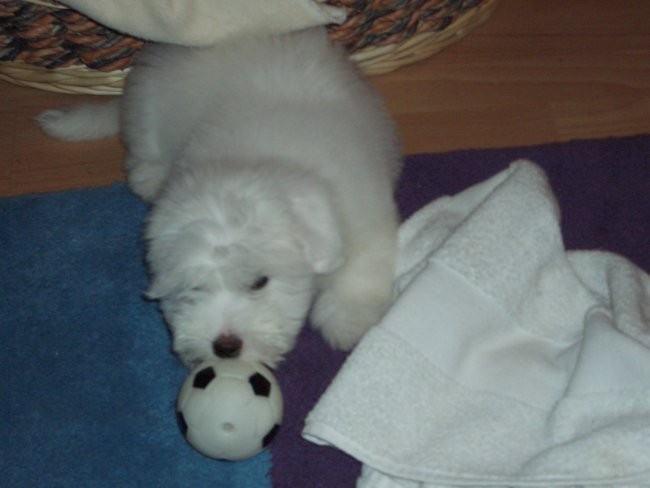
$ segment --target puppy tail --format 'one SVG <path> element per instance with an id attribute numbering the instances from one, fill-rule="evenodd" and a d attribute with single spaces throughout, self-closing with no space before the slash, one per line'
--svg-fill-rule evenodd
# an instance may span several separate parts
<path id="1" fill-rule="evenodd" d="M 107 103 L 101 104 L 83 104 L 61 109 L 47 110 L 36 117 L 36 121 L 44 132 L 50 136 L 61 140 L 72 141 L 97 140 L 117 135 L 119 131 L 119 120 L 120 98 L 115 98 Z"/>

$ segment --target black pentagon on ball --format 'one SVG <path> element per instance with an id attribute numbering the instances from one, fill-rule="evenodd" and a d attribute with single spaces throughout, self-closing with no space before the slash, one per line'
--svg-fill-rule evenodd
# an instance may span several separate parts
<path id="1" fill-rule="evenodd" d="M 194 378 L 193 385 L 195 388 L 204 389 L 210 384 L 210 382 L 216 378 L 216 373 L 213 367 L 207 367 L 197 372 Z"/>
<path id="2" fill-rule="evenodd" d="M 177 411 L 177 421 L 180 431 L 184 437 L 187 433 L 188 429 L 188 425 L 182 413 L 183 412 Z"/>
<path id="3" fill-rule="evenodd" d="M 271 389 L 271 384 L 269 380 L 259 373 L 255 373 L 249 377 L 249 382 L 256 396 L 269 397 Z"/>
<path id="4" fill-rule="evenodd" d="M 263 443 L 262 444 L 263 448 L 266 448 L 273 440 L 276 436 L 280 428 L 280 425 L 276 424 L 275 424 L 273 428 L 265 436 L 263 439 Z"/>

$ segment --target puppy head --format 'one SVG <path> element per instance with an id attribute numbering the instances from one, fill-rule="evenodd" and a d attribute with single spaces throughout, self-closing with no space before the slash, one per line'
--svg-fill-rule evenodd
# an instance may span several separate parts
<path id="1" fill-rule="evenodd" d="M 333 271 L 343 260 L 339 229 L 325 188 L 312 178 L 260 167 L 231 169 L 198 168 L 172 175 L 172 180 L 154 207 L 147 226 L 148 255 L 152 281 L 148 296 L 158 299 L 173 336 L 174 349 L 186 364 L 191 365 L 214 355 L 261 361 L 273 366 L 291 349 L 313 299 L 315 275 Z"/>

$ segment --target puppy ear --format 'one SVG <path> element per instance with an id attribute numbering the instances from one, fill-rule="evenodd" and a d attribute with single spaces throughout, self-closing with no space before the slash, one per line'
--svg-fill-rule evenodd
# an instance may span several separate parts
<path id="1" fill-rule="evenodd" d="M 176 286 L 171 279 L 169 275 L 158 275 L 153 277 L 151 283 L 149 287 L 144 294 L 146 298 L 153 300 L 158 300 L 172 294 Z"/>
<path id="2" fill-rule="evenodd" d="M 332 272 L 344 262 L 343 244 L 340 232 L 340 227 L 332 208 L 329 197 L 324 190 L 315 188 L 311 185 L 306 185 L 297 194 L 293 193 L 290 198 L 292 211 L 298 225 L 297 236 L 303 248 L 305 255 L 316 273 L 323 274 Z"/>

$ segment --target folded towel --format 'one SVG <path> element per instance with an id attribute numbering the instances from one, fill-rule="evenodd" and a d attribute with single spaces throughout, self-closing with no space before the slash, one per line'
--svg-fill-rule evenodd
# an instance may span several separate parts
<path id="1" fill-rule="evenodd" d="M 66 5 L 115 30 L 137 37 L 153 41 L 192 46 L 205 46 L 227 39 L 239 36 L 284 33 L 314 26 L 332 23 L 343 23 L 347 13 L 343 9 L 323 4 L 321 0 L 183 0 L 115 0 L 107 2 L 92 0 L 63 0 Z"/>
<path id="2" fill-rule="evenodd" d="M 530 162 L 518 161 L 501 173 L 457 195 L 436 200 L 409 219 L 401 229 L 396 302 L 383 321 L 366 335 L 307 419 L 303 435 L 316 443 L 334 445 L 365 463 L 357 485 L 361 487 L 524 486 L 532 487 L 650 486 L 650 277 L 620 256 L 602 252 L 566 252 L 562 242 L 557 204 L 542 170 Z"/>

